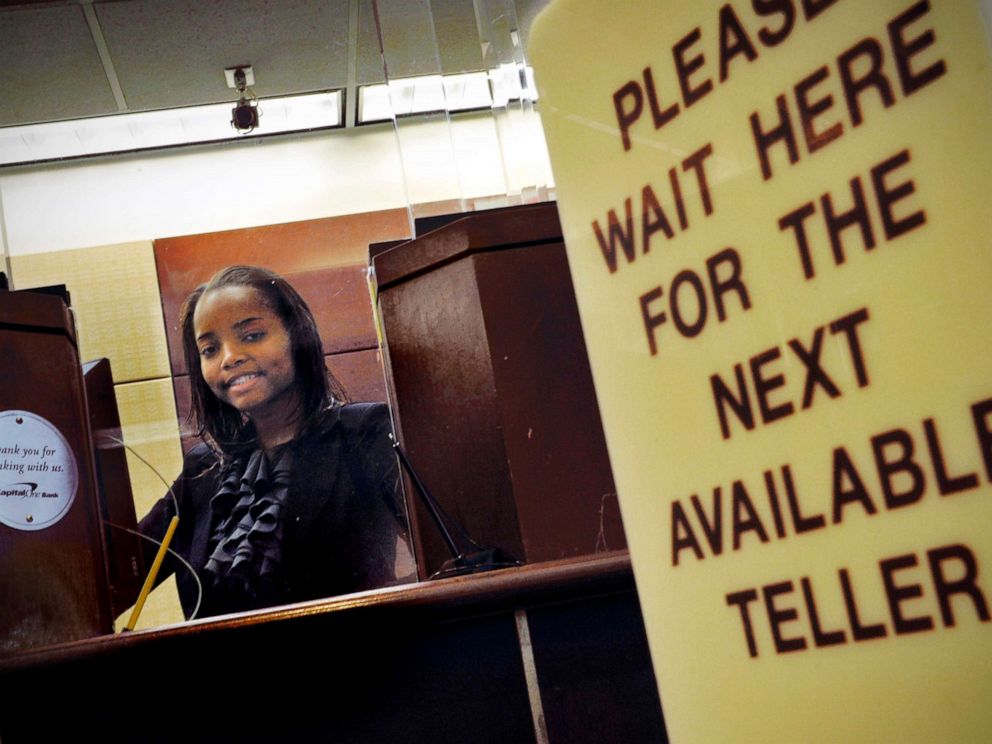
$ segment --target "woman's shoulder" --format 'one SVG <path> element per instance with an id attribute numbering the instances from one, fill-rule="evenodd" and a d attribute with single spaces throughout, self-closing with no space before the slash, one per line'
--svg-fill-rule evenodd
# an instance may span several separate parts
<path id="1" fill-rule="evenodd" d="M 389 421 L 389 409 L 386 403 L 380 402 L 359 402 L 350 403 L 339 406 L 340 414 L 343 422 L 359 425 Z"/>
<path id="2" fill-rule="evenodd" d="M 320 447 L 328 446 L 352 448 L 356 447 L 363 448 L 375 442 L 381 442 L 388 447 L 391 443 L 390 437 L 392 430 L 391 419 L 388 405 L 380 402 L 363 402 L 337 405 L 327 411 L 315 434 L 306 438 Z"/>
<path id="3" fill-rule="evenodd" d="M 334 430 L 350 432 L 389 427 L 390 417 L 388 405 L 381 402 L 360 402 L 337 405 L 327 410 L 320 429 L 324 432 Z"/>
<path id="4" fill-rule="evenodd" d="M 195 476 L 203 473 L 218 464 L 220 459 L 217 453 L 209 445 L 204 442 L 199 442 L 185 453 L 183 460 L 183 475 L 188 476 Z"/>

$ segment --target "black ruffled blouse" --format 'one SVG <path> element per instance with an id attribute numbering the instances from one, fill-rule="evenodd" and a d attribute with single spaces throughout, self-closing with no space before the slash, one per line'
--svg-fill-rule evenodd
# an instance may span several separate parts
<path id="1" fill-rule="evenodd" d="M 141 532 L 159 541 L 177 508 L 181 518 L 171 547 L 189 566 L 170 557 L 164 561 L 159 581 L 174 573 L 185 616 L 204 617 L 337 595 L 414 580 L 396 458 L 389 437 L 391 428 L 388 409 L 384 404 L 360 403 L 338 406 L 329 410 L 317 428 L 273 453 L 268 460 L 261 449 L 250 448 L 221 462 L 205 443 L 196 445 L 185 455 L 183 472 L 171 488 L 176 498 L 163 497 L 141 521 Z M 150 565 L 156 546 L 150 540 L 146 546 L 146 563 Z"/>
<path id="2" fill-rule="evenodd" d="M 206 578 L 212 582 L 214 592 L 225 597 L 225 601 L 246 607 L 263 607 L 279 601 L 284 590 L 283 565 L 283 522 L 290 484 L 293 455 L 291 447 L 284 447 L 274 453 L 272 463 L 260 448 L 236 459 L 225 468 L 218 491 L 210 501 L 213 529 L 209 546 L 211 551 L 205 567 Z"/>

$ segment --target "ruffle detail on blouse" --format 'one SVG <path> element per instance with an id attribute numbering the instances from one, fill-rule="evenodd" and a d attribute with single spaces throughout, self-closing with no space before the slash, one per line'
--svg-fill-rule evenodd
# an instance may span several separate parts
<path id="1" fill-rule="evenodd" d="M 216 526 L 211 537 L 212 552 L 205 566 L 206 570 L 213 578 L 214 587 L 226 595 L 242 595 L 245 600 L 264 600 L 279 589 L 283 556 L 283 516 L 289 489 L 292 454 L 289 448 L 283 448 L 271 465 L 262 450 L 256 450 L 232 463 L 210 503 Z"/>

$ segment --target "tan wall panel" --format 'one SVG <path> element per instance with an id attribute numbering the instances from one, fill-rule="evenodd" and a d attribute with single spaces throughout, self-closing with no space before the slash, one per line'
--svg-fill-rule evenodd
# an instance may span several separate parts
<path id="1" fill-rule="evenodd" d="M 163 479 L 170 485 L 182 470 L 182 455 L 170 377 L 156 380 L 116 385 L 115 390 L 119 407 L 124 439 L 129 448 L 127 455 L 135 503 L 135 510 L 139 519 L 146 514 L 154 503 L 166 493 L 168 488 Z M 150 627 L 182 621 L 183 617 L 173 579 L 169 579 L 150 596 L 137 627 Z M 147 461 L 161 474 L 161 478 L 147 465 L 139 460 L 135 452 Z"/>
<path id="2" fill-rule="evenodd" d="M 127 454 L 137 514 L 139 518 L 168 490 L 162 479 L 170 484 L 182 469 L 182 457 L 179 445 L 179 431 L 170 377 L 164 379 L 123 384 L 115 386 L 125 442 L 130 449 Z M 149 466 L 139 461 L 135 453 L 147 460 L 162 476 L 156 475 Z"/>
<path id="3" fill-rule="evenodd" d="M 79 331 L 80 355 L 83 361 L 105 356 L 110 359 L 115 382 L 139 380 L 170 375 L 161 306 L 151 241 L 15 256 L 10 257 L 14 287 L 20 289 L 55 284 L 66 284 L 71 294 Z"/>

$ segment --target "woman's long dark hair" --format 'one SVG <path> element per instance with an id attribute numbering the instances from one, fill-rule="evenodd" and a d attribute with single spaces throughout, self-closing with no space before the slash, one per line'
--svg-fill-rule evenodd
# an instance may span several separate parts
<path id="1" fill-rule="evenodd" d="M 184 355 L 191 382 L 191 401 L 190 422 L 195 421 L 196 433 L 215 449 L 227 454 L 234 454 L 243 448 L 255 444 L 254 430 L 243 414 L 217 398 L 203 378 L 193 322 L 193 318 L 199 299 L 207 292 L 230 286 L 245 286 L 256 290 L 269 310 L 281 320 L 289 334 L 299 400 L 300 432 L 304 433 L 317 425 L 329 408 L 346 401 L 346 396 L 339 382 L 325 366 L 321 339 L 312 313 L 300 295 L 285 279 L 271 271 L 260 267 L 237 265 L 222 269 L 207 283 L 196 288 L 184 301 L 180 314 Z"/>

